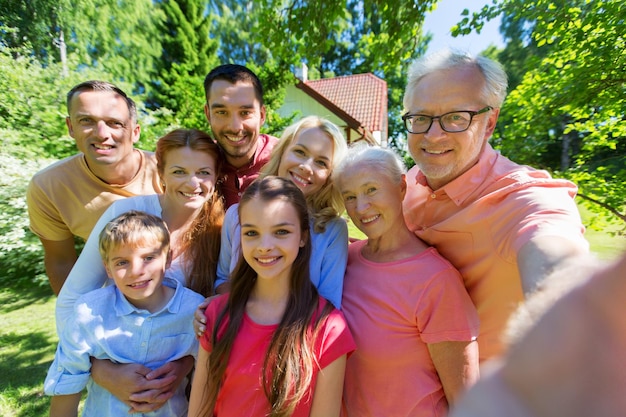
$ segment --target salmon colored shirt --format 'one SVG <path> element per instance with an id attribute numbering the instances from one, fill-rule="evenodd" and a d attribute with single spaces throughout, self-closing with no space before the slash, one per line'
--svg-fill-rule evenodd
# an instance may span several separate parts
<path id="1" fill-rule="evenodd" d="M 588 251 L 588 244 L 583 236 L 584 230 L 574 198 L 578 188 L 570 181 L 551 178 L 547 172 L 516 164 L 497 152 L 487 143 L 478 163 L 463 174 L 440 189 L 433 191 L 427 184 L 424 176 L 416 166 L 407 173 L 408 188 L 404 203 L 405 220 L 409 228 L 419 237 L 434 247 L 461 272 L 466 288 L 478 311 L 480 322 L 479 348 L 481 361 L 501 353 L 503 349 L 501 338 L 508 317 L 524 298 L 517 263 L 517 253 L 524 244 L 539 236 L 552 236 L 566 238 Z"/>

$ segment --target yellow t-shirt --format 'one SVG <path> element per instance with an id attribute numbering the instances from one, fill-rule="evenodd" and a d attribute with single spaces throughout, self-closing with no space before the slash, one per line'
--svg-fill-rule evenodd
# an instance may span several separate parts
<path id="1" fill-rule="evenodd" d="M 110 185 L 95 176 L 89 169 L 82 153 L 61 160 L 45 168 L 34 175 L 28 187 L 27 200 L 31 231 L 44 240 L 59 241 L 78 236 L 86 240 L 95 224 L 107 207 L 115 200 L 137 195 L 161 193 L 155 155 L 151 152 L 137 150 L 141 156 L 141 166 L 137 174 L 129 183 L 121 185 Z"/>

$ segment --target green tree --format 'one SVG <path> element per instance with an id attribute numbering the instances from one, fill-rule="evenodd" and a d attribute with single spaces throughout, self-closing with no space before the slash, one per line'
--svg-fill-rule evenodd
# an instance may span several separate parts
<path id="1" fill-rule="evenodd" d="M 516 22 L 523 22 L 531 41 L 541 52 L 533 59 L 528 60 L 523 77 L 504 103 L 503 114 L 514 114 L 512 121 L 500 131 L 498 140 L 504 153 L 513 155 L 514 159 L 534 165 L 546 161 L 545 156 L 556 147 L 559 151 L 557 161 L 546 167 L 576 181 L 580 188 L 579 195 L 586 200 L 595 203 L 589 207 L 596 210 L 605 209 L 626 222 L 625 204 L 626 200 L 626 62 L 624 31 L 626 27 L 626 8 L 622 0 L 580 0 L 572 1 L 540 0 L 533 2 L 518 0 L 503 0 L 466 19 L 459 27 L 459 33 L 478 28 L 483 21 L 500 13 Z"/>
<path id="2" fill-rule="evenodd" d="M 262 132 L 274 135 L 280 135 L 284 128 L 292 122 L 295 116 L 281 117 L 276 110 L 281 106 L 284 99 L 286 83 L 295 81 L 289 66 L 280 65 L 279 56 L 273 53 L 273 46 L 267 39 L 265 35 L 267 28 L 267 22 L 263 20 L 263 9 L 259 6 L 259 2 L 235 0 L 216 1 L 212 0 L 209 4 L 209 12 L 212 18 L 213 24 L 212 36 L 219 40 L 218 57 L 220 64 L 230 63 L 244 65 L 256 73 L 262 82 L 264 90 L 264 100 L 267 111 L 266 123 L 262 128 Z"/>
<path id="3" fill-rule="evenodd" d="M 23 47 L 28 45 L 29 53 L 41 61 L 46 63 L 60 60 L 60 44 L 62 37 L 62 28 L 64 27 L 67 15 L 66 11 L 70 10 L 70 0 L 36 0 L 26 1 L 0 0 L 0 25 L 4 26 L 4 30 L 0 30 L 0 38 L 3 44 L 16 53 L 24 52 Z"/>
<path id="4" fill-rule="evenodd" d="M 283 85 L 287 81 L 284 77 L 303 62 L 315 73 L 325 76 L 343 75 L 365 72 L 372 72 L 386 80 L 389 88 L 388 95 L 390 103 L 390 137 L 399 139 L 405 136 L 400 127 L 401 98 L 404 84 L 403 72 L 410 61 L 423 52 L 426 40 L 422 36 L 421 29 L 425 14 L 435 4 L 437 0 L 402 2 L 398 1 L 382 3 L 369 0 L 350 0 L 343 2 L 317 0 L 313 1 L 289 0 L 262 0 L 254 7 L 243 8 L 249 12 L 255 9 L 256 23 L 250 27 L 255 29 L 249 39 L 264 45 L 263 53 L 270 51 L 272 60 L 273 78 L 277 80 L 277 85 Z"/>
<path id="5" fill-rule="evenodd" d="M 338 24 L 338 31 L 329 35 L 334 46 L 321 56 L 318 69 L 321 74 L 333 76 L 372 72 L 387 82 L 388 92 L 388 133 L 391 146 L 404 153 L 404 145 L 403 140 L 405 133 L 401 120 L 401 114 L 403 110 L 402 99 L 406 82 L 406 71 L 410 62 L 425 52 L 430 36 L 422 36 L 421 25 L 424 16 L 417 15 L 411 33 L 410 46 L 398 44 L 399 48 L 396 53 L 402 59 L 381 59 L 382 50 L 376 50 L 382 46 L 376 43 L 379 39 L 389 38 L 390 34 L 384 32 L 390 24 L 384 20 L 388 18 L 388 7 L 398 7 L 376 3 L 369 3 L 358 0 L 347 0 L 346 5 L 346 15 Z M 408 38 L 402 42 L 409 42 Z"/>
<path id="6" fill-rule="evenodd" d="M 203 80 L 209 70 L 217 64 L 217 51 L 218 41 L 210 38 L 209 34 L 211 26 L 210 16 L 205 13 L 205 0 L 167 0 L 159 3 L 166 18 L 159 25 L 163 53 L 157 69 L 158 77 L 152 83 L 152 93 L 149 101 L 152 107 L 164 107 L 172 111 L 170 124 L 179 125 L 190 128 L 206 129 L 206 122 L 203 112 L 204 99 L 203 88 Z"/>
<path id="7" fill-rule="evenodd" d="M 155 62 L 160 58 L 161 48 L 156 24 L 163 18 L 160 7 L 155 7 L 152 0 L 42 0 L 22 1 L 0 0 L 1 24 L 14 30 L 0 31 L 0 41 L 8 47 L 26 47 L 30 49 L 29 55 L 36 57 L 43 66 L 56 62 L 65 62 L 67 56 L 74 54 L 78 56 L 81 65 L 98 69 L 109 74 L 111 79 L 122 79 L 137 86 L 137 92 L 141 92 L 154 76 Z M 60 72 L 67 74 L 67 67 L 61 67 Z"/>

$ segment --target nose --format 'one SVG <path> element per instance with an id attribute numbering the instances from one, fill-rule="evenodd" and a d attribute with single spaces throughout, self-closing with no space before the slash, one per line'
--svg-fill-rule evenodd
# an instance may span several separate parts
<path id="1" fill-rule="evenodd" d="M 131 264 L 131 272 L 134 278 L 142 275 L 144 274 L 145 266 L 143 260 L 133 260 Z"/>
<path id="2" fill-rule="evenodd" d="M 265 234 L 263 235 L 262 235 L 258 245 L 257 250 L 261 253 L 265 253 L 270 252 L 274 245 L 272 236 L 269 234 Z"/>
<path id="3" fill-rule="evenodd" d="M 356 209 L 357 213 L 362 213 L 369 209 L 370 205 L 369 201 L 367 198 L 363 197 L 357 197 L 356 200 Z"/>
<path id="4" fill-rule="evenodd" d="M 200 179 L 195 175 L 190 175 L 187 182 L 190 185 L 194 188 L 196 188 L 200 183 Z"/>
<path id="5" fill-rule="evenodd" d="M 110 129 L 106 122 L 101 120 L 97 122 L 96 127 L 96 133 L 99 138 L 106 140 L 110 138 Z"/>
<path id="6" fill-rule="evenodd" d="M 443 136 L 447 133 L 442 129 L 441 124 L 441 120 L 438 116 L 437 118 L 433 118 L 433 121 L 428 131 L 423 134 L 425 139 L 435 139 Z"/>
<path id="7" fill-rule="evenodd" d="M 241 131 L 243 129 L 243 125 L 242 120 L 237 114 L 233 114 L 230 118 L 229 123 L 229 127 L 232 131 L 237 132 Z"/>
<path id="8" fill-rule="evenodd" d="M 309 173 L 309 174 L 313 172 L 313 170 L 314 160 L 312 156 L 301 161 L 299 165 L 300 170 Z"/>

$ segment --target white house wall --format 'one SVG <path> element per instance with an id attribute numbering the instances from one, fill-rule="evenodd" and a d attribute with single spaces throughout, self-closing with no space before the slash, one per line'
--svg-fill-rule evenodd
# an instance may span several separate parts
<path id="1" fill-rule="evenodd" d="M 337 125 L 345 132 L 347 126 L 345 122 L 334 114 L 326 107 L 322 105 L 303 92 L 302 90 L 292 85 L 288 85 L 286 89 L 285 99 L 283 105 L 276 111 L 283 117 L 287 117 L 297 111 L 303 116 L 315 115 L 326 118 Z M 350 139 L 354 140 L 360 136 L 360 134 L 351 128 L 350 135 Z"/>

